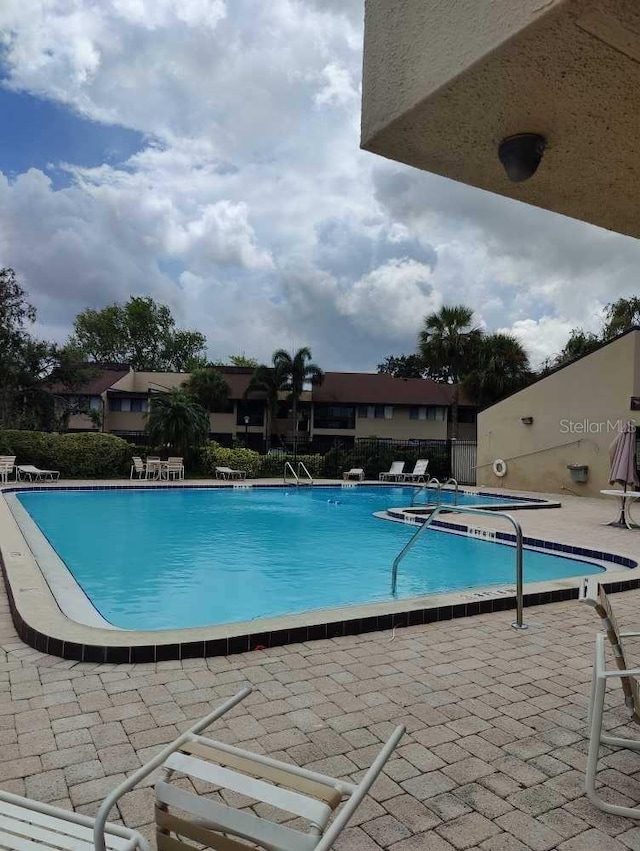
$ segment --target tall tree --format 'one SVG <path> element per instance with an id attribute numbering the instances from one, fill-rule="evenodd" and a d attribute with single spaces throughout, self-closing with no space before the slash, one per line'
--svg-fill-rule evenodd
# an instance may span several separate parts
<path id="1" fill-rule="evenodd" d="M 554 356 L 546 360 L 541 367 L 540 374 L 544 375 L 554 370 L 571 362 L 584 355 L 588 354 L 598 348 L 603 342 L 602 338 L 597 334 L 590 332 L 586 332 L 582 329 L 578 328 L 574 328 L 571 332 L 568 341 L 560 352 Z"/>
<path id="2" fill-rule="evenodd" d="M 465 391 L 478 406 L 487 406 L 527 385 L 532 376 L 528 355 L 519 341 L 511 335 L 500 333 L 495 333 L 482 336 L 475 346 L 476 367 L 464 377 L 462 384 Z"/>
<path id="3" fill-rule="evenodd" d="M 298 403 L 306 383 L 320 384 L 324 377 L 324 372 L 320 367 L 311 362 L 312 356 L 309 347 L 302 347 L 292 355 L 284 349 L 275 350 L 272 357 L 274 368 L 280 372 L 284 379 L 284 384 L 292 403 L 293 431 L 293 442 L 294 456 L 297 456 L 298 432 Z"/>
<path id="4" fill-rule="evenodd" d="M 442 373 L 448 383 L 453 384 L 451 413 L 452 437 L 457 439 L 459 390 L 460 382 L 474 369 L 475 352 L 482 333 L 474 324 L 473 310 L 463 305 L 443 306 L 439 311 L 426 315 L 418 340 L 419 353 L 427 368 Z"/>
<path id="5" fill-rule="evenodd" d="M 634 296 L 627 299 L 621 298 L 612 303 L 608 304 L 605 309 L 605 323 L 603 329 L 602 336 L 605 341 L 634 327 L 640 327 L 640 297 Z"/>
<path id="6" fill-rule="evenodd" d="M 425 366 L 420 356 L 416 354 L 409 355 L 387 356 L 377 367 L 378 374 L 388 374 L 398 378 L 423 378 L 425 371 Z"/>
<path id="7" fill-rule="evenodd" d="M 183 384 L 184 389 L 207 411 L 212 412 L 224 410 L 228 402 L 230 387 L 218 369 L 208 367 L 201 369 L 195 370 L 191 375 L 188 381 Z"/>
<path id="8" fill-rule="evenodd" d="M 154 394 L 151 398 L 150 410 L 147 416 L 147 429 L 151 443 L 156 446 L 167 445 L 184 457 L 190 447 L 201 445 L 207 438 L 209 431 L 209 418 L 204 408 L 182 389 L 173 389 L 166 392 Z"/>
<path id="9" fill-rule="evenodd" d="M 273 366 L 259 365 L 256 369 L 245 391 L 245 397 L 254 392 L 263 392 L 265 396 L 265 403 L 267 415 L 266 430 L 266 448 L 268 452 L 271 447 L 271 434 L 274 421 L 277 415 L 279 400 L 279 394 L 287 389 L 288 384 L 287 377 L 275 360 Z"/>
<path id="10" fill-rule="evenodd" d="M 183 371 L 193 365 L 194 359 L 200 363 L 205 350 L 206 338 L 199 332 L 176 329 L 174 319 L 169 308 L 148 297 L 132 297 L 124 304 L 113 304 L 99 310 L 87 309 L 78 314 L 74 322 L 74 335 L 70 341 L 82 349 L 93 361 L 129 363 L 137 371 Z"/>

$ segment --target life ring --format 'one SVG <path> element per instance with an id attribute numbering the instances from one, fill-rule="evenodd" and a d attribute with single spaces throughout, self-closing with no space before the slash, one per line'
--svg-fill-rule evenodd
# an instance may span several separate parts
<path id="1" fill-rule="evenodd" d="M 501 478 L 505 476 L 507 472 L 507 466 L 505 461 L 501 459 L 496 459 L 493 463 L 492 468 L 495 476 Z"/>

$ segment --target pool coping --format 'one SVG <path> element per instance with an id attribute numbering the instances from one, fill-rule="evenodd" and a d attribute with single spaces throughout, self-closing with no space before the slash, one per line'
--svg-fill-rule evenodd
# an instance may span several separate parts
<path id="1" fill-rule="evenodd" d="M 23 641 L 41 651 L 75 661 L 123 663 L 171 660 L 230 654 L 293 643 L 434 622 L 516 608 L 515 591 L 512 585 L 477 587 L 454 592 L 391 600 L 264 619 L 253 621 L 184 629 L 135 631 L 82 624 L 70 619 L 61 609 L 31 548 L 10 508 L 6 495 L 19 490 L 58 490 L 113 489 L 123 485 L 49 486 L 4 487 L 0 491 L 0 562 L 14 624 Z M 534 548 L 586 559 L 605 568 L 607 580 L 603 583 L 609 592 L 640 588 L 640 568 L 634 559 L 612 553 L 567 545 L 538 538 L 525 538 L 525 543 Z M 580 576 L 525 584 L 524 606 L 529 606 L 577 598 Z M 462 523 L 439 520 L 433 524 L 443 531 L 466 535 L 469 527 Z M 512 543 L 514 535 L 498 532 L 495 537 L 503 543 Z M 194 487 L 233 487 L 233 483 L 227 483 Z M 266 484 L 257 486 L 274 487 L 283 485 Z"/>

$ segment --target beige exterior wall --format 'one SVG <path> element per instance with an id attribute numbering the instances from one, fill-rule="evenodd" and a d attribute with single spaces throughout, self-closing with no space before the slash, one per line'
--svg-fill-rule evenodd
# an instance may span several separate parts
<path id="1" fill-rule="evenodd" d="M 69 429 L 96 431 L 98 430 L 93 423 L 90 418 L 83 414 L 78 414 L 70 416 L 69 420 Z"/>
<path id="2" fill-rule="evenodd" d="M 355 436 L 363 438 L 375 436 L 385 438 L 391 438 L 400 440 L 417 439 L 447 439 L 447 421 L 419 420 L 412 420 L 409 416 L 409 407 L 393 406 L 393 415 L 392 419 L 359 418 L 356 414 L 356 423 Z"/>
<path id="3" fill-rule="evenodd" d="M 630 399 L 640 379 L 640 331 L 635 331 L 478 414 L 478 484 L 541 492 L 560 492 L 566 487 L 582 495 L 597 496 L 601 488 L 607 488 L 609 464 L 608 448 L 617 433 L 614 423 L 635 418 L 630 409 Z M 568 463 L 589 465 L 588 480 L 585 484 L 574 483 L 567 468 Z M 508 472 L 501 480 L 492 473 L 492 463 L 496 458 L 507 462 Z M 522 424 L 522 417 L 534 417 L 531 425 Z"/>

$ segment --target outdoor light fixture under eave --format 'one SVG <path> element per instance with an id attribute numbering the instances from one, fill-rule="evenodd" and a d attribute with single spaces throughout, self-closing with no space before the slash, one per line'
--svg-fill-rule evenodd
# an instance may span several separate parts
<path id="1" fill-rule="evenodd" d="M 546 147 L 546 140 L 544 136 L 534 133 L 521 133 L 503 139 L 498 148 L 498 155 L 509 179 L 513 182 L 522 182 L 531 178 L 537 170 Z"/>

